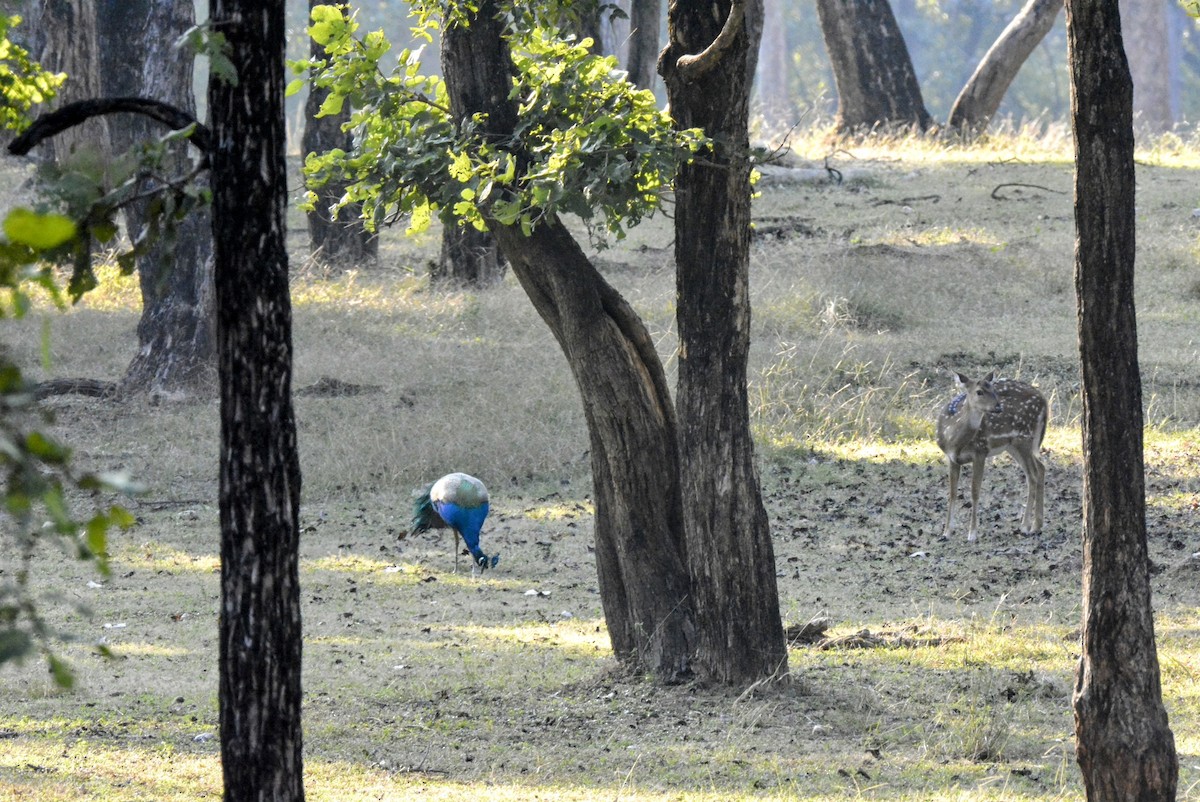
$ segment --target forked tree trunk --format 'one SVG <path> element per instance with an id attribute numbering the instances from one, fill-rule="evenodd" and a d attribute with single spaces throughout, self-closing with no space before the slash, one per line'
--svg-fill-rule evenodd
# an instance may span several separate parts
<path id="1" fill-rule="evenodd" d="M 292 370 L 291 314 L 285 232 L 287 193 L 283 105 L 284 79 L 285 3 L 281 0 L 211 0 L 210 17 L 229 42 L 227 54 L 238 75 L 237 85 L 212 76 L 208 94 L 213 136 L 212 171 L 221 417 L 220 478 L 221 604 L 219 622 L 219 718 L 225 802 L 298 802 L 304 799 L 301 716 L 302 635 L 298 561 L 300 474 L 291 392 Z"/>
<path id="2" fill-rule="evenodd" d="M 1135 235 L 1135 183 L 1132 120 L 1132 83 L 1123 50 L 1117 0 L 1066 0 L 1076 162 L 1075 195 L 1076 250 L 1075 269 L 1083 407 L 1084 500 L 1082 649 L 1074 695 L 1077 753 L 1089 800 L 1175 800 L 1178 760 L 1162 700 L 1152 612 L 1145 521 L 1142 396 L 1138 365 L 1134 293 Z"/>
<path id="3" fill-rule="evenodd" d="M 314 209 L 307 213 L 307 220 L 311 252 L 325 262 L 344 265 L 358 265 L 375 260 L 378 255 L 378 236 L 362 225 L 360 204 L 343 208 L 335 219 L 330 209 L 344 194 L 346 182 L 331 181 L 316 190 L 317 198 Z M 337 114 L 318 117 L 318 112 L 328 96 L 329 90 L 311 85 L 305 108 L 305 127 L 302 137 L 301 148 L 303 154 L 318 153 L 338 148 L 348 151 L 353 147 L 352 135 L 342 130 L 342 125 L 349 120 L 351 111 L 348 104 Z M 322 59 L 325 55 L 324 47 L 310 38 L 311 56 Z M 324 0 L 310 0 L 309 9 L 321 4 Z"/>
<path id="4" fill-rule="evenodd" d="M 504 226 L 491 220 L 492 229 L 519 280 L 562 348 L 578 385 L 588 425 L 594 486 L 596 555 L 602 602 L 615 655 L 626 665 L 650 672 L 667 683 L 689 676 L 693 623 L 682 537 L 682 516 L 675 423 L 665 374 L 649 334 L 630 306 L 600 275 L 562 224 L 556 220 L 544 220 L 526 238 L 517 226 Z M 488 133 L 502 140 L 511 135 L 518 119 L 510 95 L 512 64 L 495 0 L 483 0 L 468 27 L 449 24 L 443 33 L 442 62 L 453 113 L 460 119 L 475 112 L 486 112 Z"/>
<path id="5" fill-rule="evenodd" d="M 1004 30 L 987 52 L 958 96 L 951 110 L 947 125 L 951 129 L 968 136 L 979 134 L 985 131 L 996 113 L 1009 87 L 1025 62 L 1052 27 L 1063 4 L 1063 0 L 1028 0 L 1017 15 Z"/>
<path id="6" fill-rule="evenodd" d="M 199 206 L 178 222 L 171 237 L 163 235 L 136 262 L 142 298 L 142 311 L 138 326 L 138 348 L 119 386 L 122 393 L 148 392 L 170 396 L 212 391 L 216 379 L 211 214 L 208 206 Z M 194 117 L 193 54 L 186 48 L 174 48 L 174 42 L 195 23 L 192 0 L 102 0 L 98 22 L 104 94 L 111 97 L 146 97 L 169 104 Z M 163 126 L 142 115 L 114 115 L 108 119 L 114 151 L 123 152 L 164 134 Z M 185 141 L 175 145 L 165 167 L 169 175 L 182 176 L 192 170 L 194 152 Z M 126 225 L 131 237 L 138 237 L 150 221 L 148 200 L 125 208 Z"/>
<path id="7" fill-rule="evenodd" d="M 728 684 L 741 684 L 787 672 L 787 655 L 779 608 L 775 564 L 768 519 L 762 500 L 748 415 L 747 368 L 750 332 L 749 277 L 750 209 L 750 167 L 748 133 L 749 82 L 748 53 L 757 47 L 740 18 L 747 12 L 741 3 L 675 0 L 668 11 L 669 43 L 660 63 L 673 116 L 680 128 L 699 127 L 714 141 L 714 150 L 681 169 L 676 181 L 675 254 L 677 277 L 677 319 L 680 339 L 677 401 L 687 548 L 699 634 L 697 659 L 706 674 Z"/>
<path id="8" fill-rule="evenodd" d="M 817 10 L 838 93 L 837 130 L 838 134 L 854 134 L 880 129 L 913 128 L 923 131 L 931 126 L 932 120 L 926 109 L 905 41 L 887 0 L 817 0 Z"/>

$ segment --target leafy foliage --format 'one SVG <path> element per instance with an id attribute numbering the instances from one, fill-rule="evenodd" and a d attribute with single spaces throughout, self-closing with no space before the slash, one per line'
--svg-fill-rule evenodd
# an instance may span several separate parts
<path id="1" fill-rule="evenodd" d="M 17 364 L 0 351 L 0 465 L 4 470 L 2 530 L 15 536 L 15 549 L 4 548 L 18 567 L 0 583 L 0 663 L 19 661 L 36 650 L 44 655 L 53 678 L 61 686 L 71 686 L 73 676 L 67 666 L 49 647 L 56 635 L 40 613 L 31 585 L 31 564 L 41 544 L 53 539 L 68 553 L 80 559 L 94 560 L 101 575 L 107 576 L 107 533 L 112 526 L 128 526 L 132 521 L 129 513 L 116 505 L 98 511 L 86 520 L 78 519 L 69 507 L 68 492 L 132 491 L 133 487 L 127 478 L 117 475 L 78 474 L 72 469 L 70 449 L 36 427 L 37 420 L 45 420 Z M 76 223 L 66 216 L 20 208 L 12 210 L 3 221 L 4 240 L 0 240 L 0 317 L 22 318 L 31 306 L 27 290 L 30 285 L 42 286 L 60 306 L 64 302 L 52 271 L 43 258 L 67 248 L 78 239 Z M 47 90 L 62 79 L 44 72 L 8 40 L 8 31 L 17 18 L 7 18 L 0 26 L 0 51 L 9 55 L 5 65 L 19 64 L 19 70 L 0 73 L 0 124 L 12 131 L 24 129 L 29 123 L 26 113 L 33 102 L 47 96 Z"/>
<path id="2" fill-rule="evenodd" d="M 320 113 L 335 114 L 348 102 L 353 109 L 347 128 L 354 133 L 354 150 L 309 154 L 305 167 L 311 189 L 336 178 L 349 184 L 338 208 L 360 202 L 369 226 L 408 218 L 410 232 L 426 229 L 435 214 L 446 223 L 456 220 L 483 229 L 487 218 L 529 231 L 542 219 L 565 213 L 578 215 L 601 244 L 609 234 L 621 239 L 628 228 L 659 209 L 680 160 L 691 158 L 707 144 L 699 130 L 674 131 L 668 114 L 658 109 L 653 95 L 626 82 L 613 57 L 598 57 L 589 51 L 590 40 L 566 40 L 528 14 L 515 15 L 509 33 L 515 75 L 511 97 L 519 103 L 519 123 L 510 140 L 485 137 L 486 119 L 478 115 L 460 126 L 452 119 L 445 87 L 440 78 L 421 74 L 421 50 L 402 50 L 390 74 L 380 66 L 392 47 L 381 30 L 359 36 L 357 18 L 342 5 L 314 7 L 309 34 L 325 51 L 325 58 L 294 62 L 292 68 L 329 93 Z M 427 39 L 437 21 L 428 13 L 416 32 Z M 305 79 L 299 78 L 288 89 L 298 92 Z"/>
<path id="3" fill-rule="evenodd" d="M 30 59 L 28 52 L 10 40 L 9 31 L 21 22 L 21 17 L 0 15 L 0 128 L 16 132 L 23 131 L 30 123 L 28 113 L 36 104 L 44 102 L 54 97 L 57 89 L 64 82 L 66 75 L 47 72 Z"/>

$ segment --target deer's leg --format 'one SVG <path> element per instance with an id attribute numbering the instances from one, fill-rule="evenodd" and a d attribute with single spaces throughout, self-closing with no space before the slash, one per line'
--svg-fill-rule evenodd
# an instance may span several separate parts
<path id="1" fill-rule="evenodd" d="M 952 531 L 954 510 L 956 503 L 958 484 L 961 469 L 961 465 L 951 459 L 948 460 L 949 474 L 949 497 L 947 507 L 947 515 L 944 529 L 943 536 L 948 537 Z"/>
<path id="2" fill-rule="evenodd" d="M 986 459 L 986 454 L 977 454 L 972 461 L 971 492 L 971 504 L 970 525 L 968 533 L 968 542 L 974 542 L 977 537 L 977 519 L 978 503 Z"/>
<path id="3" fill-rule="evenodd" d="M 1012 453 L 1021 466 L 1027 480 L 1027 496 L 1021 529 L 1024 534 L 1033 534 L 1041 531 L 1043 522 L 1044 488 L 1045 468 L 1036 452 L 1031 447 L 1023 449 L 1012 449 Z"/>

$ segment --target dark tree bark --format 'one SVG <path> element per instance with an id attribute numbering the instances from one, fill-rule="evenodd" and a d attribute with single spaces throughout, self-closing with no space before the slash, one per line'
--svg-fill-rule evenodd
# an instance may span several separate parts
<path id="1" fill-rule="evenodd" d="M 1074 694 L 1077 752 L 1089 800 L 1174 800 L 1179 766 L 1162 699 L 1152 613 L 1146 536 L 1141 381 L 1138 367 L 1134 291 L 1135 235 L 1135 186 L 1132 104 L 1133 87 L 1124 54 L 1117 0 L 1066 0 L 1076 162 L 1075 195 L 1076 246 L 1075 269 L 1083 407 L 1084 500 L 1082 649 Z"/>
<path id="2" fill-rule="evenodd" d="M 221 413 L 220 482 L 221 580 L 219 712 L 225 802 L 303 800 L 301 709 L 301 618 L 298 569 L 300 473 L 291 392 L 292 347 L 287 255 L 285 247 L 286 175 L 284 117 L 285 3 L 281 0 L 211 0 L 210 18 L 228 40 L 228 55 L 238 75 L 237 85 L 211 78 L 208 95 L 214 145 L 212 154 L 213 220 Z"/>
<path id="3" fill-rule="evenodd" d="M 947 125 L 951 129 L 968 136 L 984 132 L 996 113 L 1010 85 L 1029 56 L 1053 26 L 1064 0 L 1028 0 L 1016 17 L 1011 21 L 985 55 L 959 94 L 951 110 Z"/>
<path id="4" fill-rule="evenodd" d="M 142 312 L 138 326 L 138 349 L 119 386 L 123 394 L 143 392 L 173 396 L 208 390 L 216 384 L 211 210 L 201 205 L 179 221 L 170 237 L 160 234 L 154 244 L 136 260 L 142 297 Z M 172 47 L 174 42 L 195 23 L 192 0 L 101 0 L 98 17 L 103 94 L 111 97 L 134 96 L 160 100 L 194 117 L 193 57 L 189 49 Z M 163 127 L 146 116 L 126 114 L 108 118 L 114 152 L 124 152 L 164 133 Z M 170 178 L 188 174 L 202 154 L 188 150 L 188 143 L 177 143 L 164 169 Z M 150 200 L 125 207 L 126 225 L 131 237 L 138 238 L 150 223 Z"/>
<path id="5" fill-rule="evenodd" d="M 431 266 L 430 277 L 432 285 L 439 286 L 484 288 L 499 283 L 503 278 L 506 271 L 506 264 L 494 237 L 490 231 L 480 231 L 471 226 L 445 225 L 443 229 L 441 250 L 438 262 Z"/>
<path id="6" fill-rule="evenodd" d="M 98 97 L 101 93 L 101 73 L 98 53 L 96 4 L 90 0 L 24 0 L 23 5 L 25 24 L 18 29 L 32 58 L 49 71 L 66 73 L 69 78 L 46 108 L 54 109 L 71 102 Z M 41 157 L 61 164 L 72 153 L 84 149 L 96 152 L 101 159 L 107 160 L 109 139 L 107 119 L 93 118 L 83 125 L 68 130 L 50 141 Z"/>
<path id="7" fill-rule="evenodd" d="M 522 286 L 563 349 L 580 391 L 589 431 L 594 486 L 596 555 L 602 601 L 614 652 L 625 665 L 650 672 L 665 683 L 689 676 L 693 625 L 682 537 L 682 512 L 674 415 L 664 371 L 648 332 L 629 304 L 601 276 L 559 220 L 542 221 L 527 238 L 517 226 L 504 226 L 493 220 L 488 223 Z M 442 62 L 454 114 L 460 119 L 478 111 L 487 113 L 488 134 L 502 140 L 511 135 L 517 122 L 516 107 L 509 98 L 512 64 L 495 0 L 484 0 L 468 27 L 449 24 L 443 34 Z"/>
<path id="8" fill-rule="evenodd" d="M 932 126 L 932 119 L 926 109 L 905 41 L 887 0 L 817 0 L 816 6 L 839 97 L 836 125 L 838 134 L 864 133 L 877 129 L 912 128 L 923 131 Z"/>
<path id="9" fill-rule="evenodd" d="M 1136 123 L 1139 129 L 1155 135 L 1170 130 L 1174 123 L 1170 88 L 1171 68 L 1167 16 L 1169 4 L 1163 0 L 1121 0 L 1120 4 L 1124 43 L 1134 86 L 1133 105 Z"/>
<path id="10" fill-rule="evenodd" d="M 699 634 L 697 660 L 707 675 L 735 685 L 787 672 L 787 656 L 780 615 L 769 523 L 762 499 L 750 429 L 746 380 L 749 338 L 750 165 L 748 135 L 749 79 L 748 56 L 757 46 L 741 21 L 745 10 L 741 3 L 676 0 L 668 9 L 669 43 L 660 62 L 673 117 L 680 128 L 701 127 L 715 143 L 713 152 L 681 169 L 676 181 L 675 252 L 677 275 L 677 318 L 680 340 L 677 400 L 687 548 Z"/>
<path id="11" fill-rule="evenodd" d="M 335 220 L 330 207 L 342 197 L 346 186 L 344 182 L 332 181 L 317 190 L 317 201 L 314 209 L 307 214 L 311 252 L 327 263 L 354 265 L 375 260 L 378 255 L 378 237 L 364 226 L 361 217 L 361 204 L 343 208 Z M 341 128 L 349 120 L 351 109 L 347 104 L 340 113 L 320 117 L 316 116 L 328 96 L 328 90 L 311 86 L 305 109 L 305 126 L 301 143 L 302 153 L 307 154 L 340 148 L 349 151 L 353 144 L 352 135 Z M 311 54 L 315 58 L 325 57 L 324 48 L 310 39 Z M 322 4 L 323 0 L 310 0 L 309 8 Z"/>
<path id="12" fill-rule="evenodd" d="M 657 79 L 656 64 L 660 49 L 659 38 L 661 19 L 661 0 L 631 0 L 630 9 L 630 33 L 626 66 L 630 81 L 640 88 L 653 91 Z"/>

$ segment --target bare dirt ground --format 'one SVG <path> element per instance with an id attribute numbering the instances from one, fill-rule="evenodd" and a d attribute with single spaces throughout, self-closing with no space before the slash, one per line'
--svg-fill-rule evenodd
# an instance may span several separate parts
<path id="1" fill-rule="evenodd" d="M 765 183 L 756 210 L 764 230 L 755 249 L 755 417 L 785 625 L 824 621 L 824 636 L 794 641 L 789 680 L 752 689 L 655 686 L 620 669 L 609 655 L 591 548 L 592 507 L 582 424 L 566 367 L 513 283 L 485 296 L 434 297 L 403 272 L 363 271 L 354 278 L 297 271 L 297 388 L 329 378 L 383 388 L 360 395 L 300 395 L 297 400 L 306 487 L 302 513 L 307 785 L 313 799 L 1080 799 L 1069 706 L 1080 616 L 1081 466 L 1072 325 L 1070 165 L 1013 159 L 962 163 L 875 161 L 842 164 L 863 174 L 841 186 Z M 89 566 L 48 553 L 37 567 L 57 624 L 80 639 L 63 649 L 79 675 L 74 691 L 54 691 L 36 660 L 0 674 L 0 799 L 204 799 L 220 795 L 216 703 L 217 546 L 215 402 L 127 405 L 68 398 L 52 401 L 58 429 L 86 466 L 129 470 L 150 488 L 128 504 L 138 524 L 113 538 L 113 577 L 101 582 Z M 1165 691 L 1183 767 L 1180 798 L 1194 798 L 1200 777 L 1200 542 L 1200 394 L 1197 389 L 1194 169 L 1145 167 L 1139 316 L 1150 431 L 1147 438 L 1148 530 Z M 1050 394 L 1055 415 L 1047 442 L 1046 528 L 1032 537 L 1017 532 L 1025 490 L 1020 469 L 1003 457 L 987 469 L 977 543 L 943 535 L 946 473 L 931 437 L 930 413 L 951 396 L 950 368 L 1021 376 Z M 412 489 L 450 469 L 485 476 L 494 497 L 483 548 L 502 557 L 496 570 L 475 578 L 442 533 L 406 537 Z M 614 282 L 635 301 L 672 364 L 670 237 L 659 227 L 599 255 Z M 52 323 L 56 375 L 117 371 L 126 359 L 137 312 L 116 307 L 78 311 Z M 40 341 L 5 322 L 5 340 L 35 363 Z M 386 257 L 418 266 L 416 246 L 398 241 Z M 87 647 L 100 640 L 117 659 L 96 658 Z"/>

